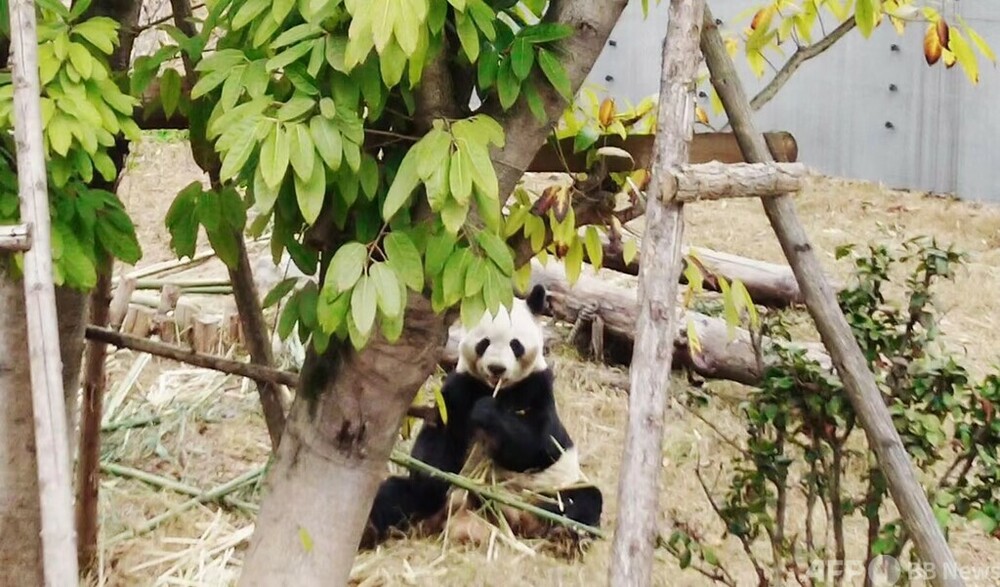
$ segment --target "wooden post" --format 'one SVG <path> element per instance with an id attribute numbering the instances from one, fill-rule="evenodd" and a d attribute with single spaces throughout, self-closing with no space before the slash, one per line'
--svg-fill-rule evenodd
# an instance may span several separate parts
<path id="1" fill-rule="evenodd" d="M 29 227 L 23 223 L 19 225 L 8 225 L 0 227 L 0 251 L 11 252 L 17 252 L 26 251 L 31 248 L 31 232 Z"/>
<path id="2" fill-rule="evenodd" d="M 16 154 L 21 221 L 30 227 L 33 237 L 32 248 L 24 253 L 24 284 L 35 431 L 35 443 L 40 492 L 41 520 L 42 566 L 46 585 L 74 586 L 79 583 L 73 510 L 72 482 L 54 285 L 52 276 L 51 233 L 40 105 L 35 6 L 33 0 L 10 0 L 9 5 Z"/>
<path id="3" fill-rule="evenodd" d="M 664 203 L 661 188 L 670 169 L 688 163 L 694 122 L 695 80 L 699 63 L 699 44 L 704 0 L 670 0 L 668 31 L 664 40 L 656 137 L 654 141 L 652 171 L 646 214 L 646 227 L 642 244 L 643 262 L 639 270 L 639 309 L 631 368 L 628 423 L 618 490 L 619 504 L 610 569 L 610 584 L 617 587 L 650 585 L 657 528 L 664 420 L 676 329 L 678 282 L 682 266 L 683 202 L 675 199 Z"/>
<path id="4" fill-rule="evenodd" d="M 957 570 L 957 565 L 925 495 L 914 473 L 911 463 L 879 390 L 838 303 L 819 261 L 798 218 L 792 198 L 784 195 L 762 199 L 764 208 L 796 277 L 810 313 L 831 356 L 862 427 L 886 477 L 890 492 L 921 559 L 935 566 L 931 581 L 936 586 L 963 586 L 964 582 Z M 701 45 L 710 73 L 712 83 L 721 99 L 747 162 L 771 162 L 772 158 L 763 137 L 755 127 L 749 101 L 708 8 L 704 12 L 704 32 Z"/>

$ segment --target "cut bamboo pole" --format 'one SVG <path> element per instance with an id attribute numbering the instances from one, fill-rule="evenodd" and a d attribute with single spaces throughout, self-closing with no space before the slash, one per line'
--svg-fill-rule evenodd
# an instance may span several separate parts
<path id="1" fill-rule="evenodd" d="M 35 431 L 35 443 L 40 492 L 42 560 L 44 579 L 47 585 L 74 585 L 79 583 L 68 434 L 52 266 L 50 214 L 43 142 L 37 50 L 36 14 L 34 0 L 10 0 L 9 7 L 14 112 L 13 116 L 21 221 L 30 227 L 33 237 L 32 248 L 24 253 L 23 271 Z"/>
<path id="2" fill-rule="evenodd" d="M 783 195 L 762 200 L 764 208 L 801 288 L 807 307 L 830 354 L 887 481 L 890 492 L 921 559 L 934 566 L 931 582 L 937 586 L 963 586 L 964 582 L 939 524 L 917 479 L 911 463 L 880 392 L 837 301 L 833 291 L 797 214 L 792 198 Z M 769 162 L 773 159 L 762 136 L 754 125 L 751 107 L 710 11 L 706 8 L 704 15 L 705 30 L 701 45 L 711 76 L 711 81 L 721 99 L 742 151 L 749 162 Z"/>
<path id="3" fill-rule="evenodd" d="M 676 302 L 682 265 L 681 249 L 683 238 L 683 202 L 676 200 L 664 201 L 661 192 L 665 177 L 671 169 L 688 163 L 694 122 L 695 80 L 699 63 L 699 42 L 704 0 L 670 0 L 668 31 L 664 40 L 656 137 L 654 141 L 650 188 L 647 195 L 646 226 L 642 242 L 643 262 L 639 270 L 639 310 L 631 368 L 628 421 L 618 489 L 618 509 L 609 576 L 611 585 L 618 587 L 645 587 L 651 584 L 653 556 L 658 536 L 657 527 L 664 419 L 670 380 L 670 369 L 664 367 L 672 364 L 677 316 Z"/>

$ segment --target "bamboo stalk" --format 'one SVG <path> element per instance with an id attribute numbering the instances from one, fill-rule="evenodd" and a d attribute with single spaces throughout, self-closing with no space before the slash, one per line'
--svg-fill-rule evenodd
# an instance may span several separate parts
<path id="1" fill-rule="evenodd" d="M 395 449 L 390 457 L 393 462 L 410 470 L 421 472 L 441 479 L 455 486 L 485 498 L 529 513 L 551 522 L 585 533 L 605 540 L 606 536 L 602 529 L 581 523 L 566 517 L 543 509 L 534 505 L 518 499 L 506 491 L 493 489 L 479 484 L 463 476 L 443 471 L 416 459 L 409 455 Z"/>
<path id="2" fill-rule="evenodd" d="M 124 429 L 140 428 L 160 423 L 162 419 L 162 415 L 150 415 L 152 416 L 141 417 L 115 421 L 102 425 L 100 429 L 102 433 L 107 432 L 112 432 Z"/>
<path id="3" fill-rule="evenodd" d="M 99 465 L 101 471 L 118 477 L 135 479 L 161 489 L 166 489 L 177 493 L 197 497 L 206 492 L 201 489 L 164 476 L 157 475 L 138 469 L 110 462 L 103 462 Z M 256 512 L 260 508 L 256 505 L 227 495 L 222 497 L 222 502 L 227 505 L 252 512 Z"/>
<path id="4" fill-rule="evenodd" d="M 17 177 L 21 222 L 31 227 L 32 247 L 23 255 L 23 273 L 35 434 L 35 450 L 40 493 L 42 565 L 44 579 L 47 585 L 73 585 L 79 582 L 68 435 L 53 272 L 51 241 L 51 225 L 41 116 L 36 9 L 34 0 L 11 0 L 8 5 L 11 55 Z"/>
<path id="5" fill-rule="evenodd" d="M 125 540 L 140 536 L 154 530 L 165 522 L 190 509 L 200 504 L 211 501 L 217 501 L 248 484 L 254 482 L 264 474 L 266 467 L 261 467 L 244 474 L 184 502 L 149 520 L 137 528 L 123 532 L 107 540 L 103 546 L 106 548 Z"/>

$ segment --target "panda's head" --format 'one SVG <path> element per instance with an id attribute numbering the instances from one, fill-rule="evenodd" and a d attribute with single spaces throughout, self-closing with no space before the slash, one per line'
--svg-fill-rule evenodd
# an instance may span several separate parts
<path id="1" fill-rule="evenodd" d="M 542 325 L 539 320 L 546 303 L 546 289 L 541 285 L 536 285 L 525 299 L 515 298 L 509 311 L 502 305 L 494 316 L 487 312 L 476 326 L 465 331 L 459 346 L 458 372 L 470 374 L 494 387 L 498 384 L 504 387 L 514 384 L 537 372 L 543 371 L 548 368 L 543 354 L 544 342 Z"/>

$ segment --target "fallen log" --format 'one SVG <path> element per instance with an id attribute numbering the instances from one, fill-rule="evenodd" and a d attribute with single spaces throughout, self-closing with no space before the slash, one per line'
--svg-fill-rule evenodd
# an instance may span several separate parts
<path id="1" fill-rule="evenodd" d="M 562 264 L 550 262 L 545 266 L 533 260 L 532 284 L 542 284 L 548 289 L 550 312 L 556 319 L 572 323 L 582 316 L 595 315 L 600 317 L 608 340 L 605 359 L 622 364 L 629 364 L 638 310 L 636 291 L 609 283 L 584 273 L 572 287 L 568 285 Z M 749 385 L 759 385 L 762 376 L 749 332 L 740 328 L 735 329 L 734 336 L 730 338 L 728 324 L 722 319 L 691 311 L 680 310 L 675 340 L 676 350 L 673 363 L 673 368 L 686 368 L 704 377 L 729 380 Z M 832 373 L 832 363 L 820 343 L 805 343 L 808 355 Z M 687 327 L 695 327 L 702 352 L 692 353 L 688 346 Z M 760 343 L 764 349 L 774 342 L 765 337 Z"/>
<path id="2" fill-rule="evenodd" d="M 718 276 L 730 281 L 737 279 L 742 282 L 756 304 L 773 308 L 780 308 L 805 303 L 793 272 L 787 265 L 772 263 L 698 247 L 683 247 L 682 254 L 686 257 L 693 253 L 703 267 L 704 280 L 702 285 L 706 290 L 720 292 Z M 622 252 L 608 242 L 604 242 L 602 267 L 630 275 L 637 275 L 641 259 L 638 252 L 629 264 L 625 262 Z M 837 291 L 843 287 L 840 283 L 834 282 L 833 285 Z"/>
<path id="3" fill-rule="evenodd" d="M 714 160 L 723 163 L 746 163 L 733 133 L 719 132 L 696 133 L 691 141 L 689 163 L 706 163 Z M 529 166 L 527 172 L 585 172 L 588 168 L 585 152 L 577 153 L 574 148 L 574 137 L 559 140 L 556 146 L 548 143 L 541 148 Z M 608 171 L 629 171 L 633 169 L 648 169 L 651 165 L 654 134 L 643 135 L 630 135 L 623 139 L 617 135 L 607 135 L 600 138 L 600 144 L 625 150 L 632 156 L 633 161 L 621 158 L 607 158 Z M 765 133 L 767 144 L 777 161 L 796 162 L 798 153 L 797 143 L 789 132 Z"/>

